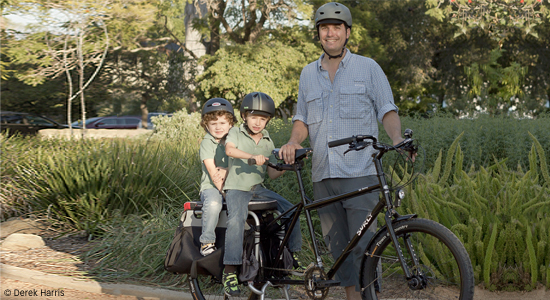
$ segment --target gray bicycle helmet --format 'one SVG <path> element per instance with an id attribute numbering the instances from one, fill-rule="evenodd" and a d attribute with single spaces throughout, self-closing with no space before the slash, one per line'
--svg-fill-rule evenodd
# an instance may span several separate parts
<path id="1" fill-rule="evenodd" d="M 216 111 L 224 110 L 230 112 L 234 117 L 234 111 L 232 106 L 230 102 L 227 100 L 223 98 L 212 98 L 205 103 L 203 107 L 201 116 L 203 116 L 208 113 Z"/>
<path id="2" fill-rule="evenodd" d="M 334 2 L 330 2 L 323 5 L 316 11 L 315 18 L 315 25 L 319 37 L 319 26 L 322 24 L 344 24 L 351 29 L 352 23 L 352 17 L 349 9 L 345 5 L 338 3 Z M 338 55 L 332 55 L 327 52 L 321 44 L 321 47 L 327 56 L 331 59 L 339 58 L 343 56 L 348 40 L 347 38 L 340 54 Z"/>
<path id="3" fill-rule="evenodd" d="M 275 114 L 275 106 L 274 102 L 272 98 L 266 94 L 261 92 L 253 92 L 246 95 L 243 99 L 241 104 L 240 111 L 241 115 L 244 116 L 245 112 L 249 112 L 262 115 L 269 117 L 273 117 Z"/>
<path id="4" fill-rule="evenodd" d="M 315 17 L 315 23 L 317 30 L 320 24 L 324 24 L 328 23 L 335 24 L 335 23 L 339 24 L 344 23 L 347 27 L 352 28 L 352 17 L 349 9 L 345 5 L 334 2 L 323 4 L 316 12 Z"/>

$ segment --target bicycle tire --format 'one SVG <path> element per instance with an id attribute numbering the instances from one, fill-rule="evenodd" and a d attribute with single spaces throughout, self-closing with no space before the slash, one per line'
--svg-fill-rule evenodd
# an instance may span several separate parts
<path id="1" fill-rule="evenodd" d="M 453 299 L 468 300 L 473 299 L 474 289 L 474 279 L 473 270 L 469 256 L 459 239 L 448 229 L 439 223 L 425 219 L 411 219 L 393 223 L 393 226 L 407 264 L 413 273 L 419 269 L 426 280 L 426 285 L 419 289 L 414 289 L 409 286 L 409 282 L 405 277 L 395 249 L 390 237 L 387 227 L 383 227 L 375 236 L 367 248 L 361 267 L 360 278 L 362 299 L 372 300 L 383 299 Z M 404 237 L 408 237 L 412 245 L 420 264 L 420 268 L 413 267 L 412 256 L 404 244 Z"/>

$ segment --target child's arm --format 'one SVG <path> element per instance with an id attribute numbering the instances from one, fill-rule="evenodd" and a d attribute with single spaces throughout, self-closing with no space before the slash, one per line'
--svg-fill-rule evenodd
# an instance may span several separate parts
<path id="1" fill-rule="evenodd" d="M 254 158 L 256 162 L 257 165 L 263 165 L 268 159 L 268 158 L 262 155 L 252 155 L 241 150 L 236 148 L 234 143 L 230 142 L 227 142 L 225 146 L 226 152 L 226 154 L 230 157 L 240 159 L 245 159 Z"/>
<path id="2" fill-rule="evenodd" d="M 270 179 L 275 179 L 284 174 L 285 170 L 279 171 L 272 168 L 267 168 L 267 172 Z"/>
<path id="3" fill-rule="evenodd" d="M 220 169 L 216 167 L 214 160 L 215 159 L 206 159 L 203 161 L 210 177 L 218 190 L 222 191 L 223 185 L 226 176 L 227 171 L 220 172 Z"/>

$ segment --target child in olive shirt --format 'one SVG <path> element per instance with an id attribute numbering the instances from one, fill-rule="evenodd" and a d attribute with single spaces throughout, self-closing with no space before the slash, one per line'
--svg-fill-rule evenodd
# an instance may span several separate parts
<path id="1" fill-rule="evenodd" d="M 242 264 L 244 229 L 248 211 L 248 203 L 252 200 L 277 200 L 279 212 L 283 212 L 290 209 L 293 205 L 275 192 L 269 190 L 262 186 L 266 171 L 272 180 L 285 173 L 263 165 L 269 156 L 276 163 L 276 159 L 271 153 L 275 147 L 265 127 L 268 122 L 275 112 L 275 106 L 273 100 L 267 94 L 255 92 L 245 96 L 242 102 L 240 111 L 244 122 L 240 127 L 234 127 L 229 131 L 226 141 L 226 153 L 229 157 L 229 172 L 224 188 L 227 195 L 226 200 L 228 215 L 224 259 L 225 268 L 223 274 L 224 289 L 226 294 L 230 296 L 240 294 L 236 272 L 237 266 Z M 302 241 L 298 222 L 290 235 L 289 244 L 289 250 L 294 253 L 300 250 Z M 248 158 L 254 158 L 257 163 L 252 166 L 248 165 Z"/>
<path id="2" fill-rule="evenodd" d="M 231 103 L 225 99 L 221 98 L 214 98 L 207 101 L 203 107 L 201 125 L 207 132 L 201 143 L 199 152 L 202 169 L 202 174 L 200 190 L 200 198 L 203 203 L 202 212 L 202 233 L 200 237 L 201 247 L 200 251 L 201 255 L 205 256 L 210 254 L 216 250 L 215 243 L 216 237 L 214 231 L 216 227 L 222 207 L 224 182 L 227 174 L 228 158 L 225 152 L 225 138 L 228 132 L 236 122 L 233 109 Z"/>

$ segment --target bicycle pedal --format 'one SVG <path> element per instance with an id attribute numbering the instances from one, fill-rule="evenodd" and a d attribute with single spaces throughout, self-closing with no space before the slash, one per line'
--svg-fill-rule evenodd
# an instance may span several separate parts
<path id="1" fill-rule="evenodd" d="M 326 288 L 334 286 L 338 286 L 340 285 L 340 281 L 334 280 L 318 280 L 320 281 L 316 281 L 315 284 L 317 288 Z"/>

